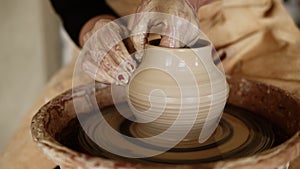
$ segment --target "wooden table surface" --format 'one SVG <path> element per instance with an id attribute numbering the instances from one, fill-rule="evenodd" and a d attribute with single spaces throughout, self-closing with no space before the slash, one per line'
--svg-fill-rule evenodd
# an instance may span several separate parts
<path id="1" fill-rule="evenodd" d="M 74 62 L 66 66 L 61 69 L 48 83 L 45 87 L 38 100 L 27 113 L 7 145 L 2 153 L 0 157 L 0 169 L 52 169 L 58 166 L 48 159 L 46 157 L 35 145 L 32 139 L 30 132 L 30 128 L 31 120 L 33 116 L 37 111 L 40 107 L 52 98 L 65 91 L 72 87 L 72 78 L 73 68 Z M 290 165 L 289 169 L 300 169 L 300 157 Z M 299 149 L 300 152 L 300 146 Z"/>

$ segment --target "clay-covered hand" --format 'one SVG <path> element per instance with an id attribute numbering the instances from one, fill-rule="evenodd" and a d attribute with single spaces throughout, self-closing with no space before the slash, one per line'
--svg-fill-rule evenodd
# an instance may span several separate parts
<path id="1" fill-rule="evenodd" d="M 130 19 L 128 28 L 130 29 L 132 33 L 131 38 L 135 48 L 137 51 L 141 51 L 145 46 L 147 42 L 147 36 L 151 33 L 163 35 L 161 37 L 160 46 L 167 47 L 177 47 L 192 46 L 199 38 L 199 27 L 200 29 L 198 14 L 197 16 L 197 11 L 200 6 L 205 4 L 213 0 L 147 0 L 143 0 L 137 10 L 137 14 Z M 135 57 L 140 61 L 143 53 L 137 53 Z"/>
<path id="2" fill-rule="evenodd" d="M 82 50 L 83 54 L 82 67 L 83 71 L 85 72 L 97 81 L 107 84 L 117 84 L 122 85 L 127 84 L 130 76 L 136 67 L 136 63 L 131 57 L 123 41 L 129 34 L 128 29 L 120 23 L 113 21 L 109 19 L 98 19 L 95 24 L 91 30 L 83 35 L 84 50 Z"/>

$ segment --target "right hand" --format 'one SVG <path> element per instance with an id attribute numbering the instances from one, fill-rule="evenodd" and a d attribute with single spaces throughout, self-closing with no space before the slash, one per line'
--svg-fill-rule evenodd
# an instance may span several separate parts
<path id="1" fill-rule="evenodd" d="M 151 33 L 157 34 L 161 35 L 161 40 L 159 46 L 175 48 L 194 45 L 199 38 L 199 34 L 200 24 L 196 9 L 199 4 L 197 0 L 192 4 L 187 0 L 142 0 L 142 2 L 138 8 L 137 13 L 130 19 L 129 24 L 129 28 L 132 33 L 132 41 L 137 52 L 135 56 L 138 61 L 141 61 L 144 47 L 147 42 L 148 36 Z"/>

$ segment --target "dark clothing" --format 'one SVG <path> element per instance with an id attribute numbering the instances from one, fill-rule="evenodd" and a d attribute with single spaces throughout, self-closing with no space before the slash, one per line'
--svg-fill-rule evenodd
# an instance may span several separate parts
<path id="1" fill-rule="evenodd" d="M 116 16 L 117 16 L 113 10 L 106 4 L 105 0 L 51 0 L 51 2 L 55 10 L 59 15 L 67 32 L 73 41 L 79 46 L 79 34 L 81 30 L 81 29 L 88 20 L 98 15 L 105 14 L 110 14 Z"/>

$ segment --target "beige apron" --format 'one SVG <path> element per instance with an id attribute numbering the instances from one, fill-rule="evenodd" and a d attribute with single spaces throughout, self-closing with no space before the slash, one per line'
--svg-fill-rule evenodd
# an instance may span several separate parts
<path id="1" fill-rule="evenodd" d="M 300 32 L 285 9 L 280 0 L 253 0 L 249 1 L 241 0 L 224 0 L 201 7 L 198 13 L 200 18 L 201 28 L 208 36 L 213 43 L 220 54 L 226 55 L 226 59 L 222 62 L 227 74 L 232 74 L 244 76 L 248 78 L 264 82 L 284 89 L 300 96 Z M 134 13 L 141 0 L 107 0 L 108 4 L 121 16 Z"/>
<path id="2" fill-rule="evenodd" d="M 228 74 L 234 74 L 243 76 L 277 86 L 300 96 L 300 32 L 285 9 L 280 0 L 253 0 L 249 1 L 241 0 L 224 0 L 224 3 L 216 3 L 202 7 L 199 11 L 201 28 L 213 42 L 219 53 L 224 52 L 227 57 L 223 63 L 224 68 Z"/>

